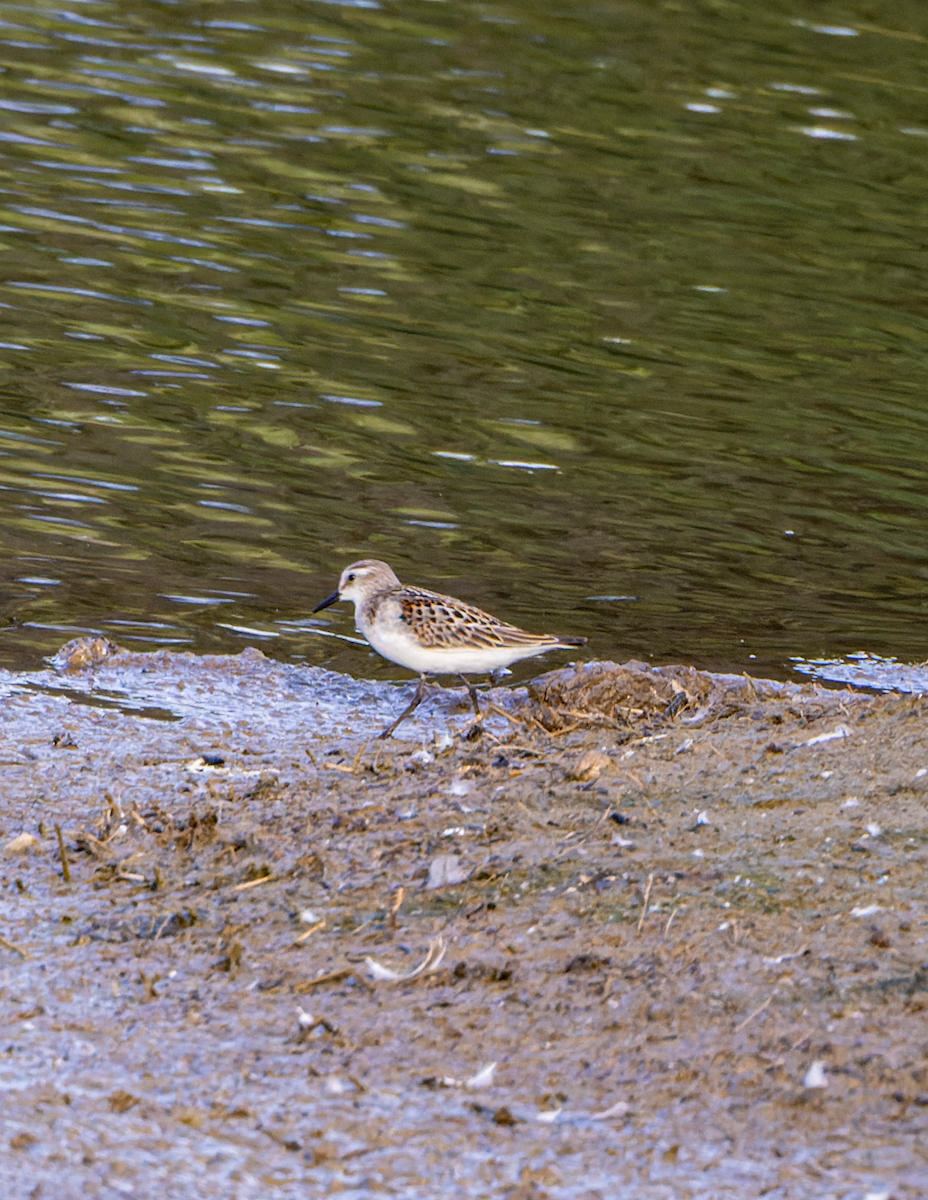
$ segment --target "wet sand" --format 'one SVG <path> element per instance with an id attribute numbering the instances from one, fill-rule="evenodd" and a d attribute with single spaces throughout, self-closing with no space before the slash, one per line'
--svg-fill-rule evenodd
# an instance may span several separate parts
<path id="1" fill-rule="evenodd" d="M 463 688 L 432 700 L 389 741 L 372 738 L 402 707 L 409 690 L 282 666 L 251 650 L 235 657 L 133 653 L 90 638 L 64 648 L 49 670 L 0 677 L 4 711 L 0 821 L 2 859 L 0 1182 L 10 1198 L 348 1196 L 570 1198 L 922 1197 L 928 1193 L 928 925 L 925 891 L 928 712 L 920 696 L 874 695 L 627 664 L 585 664 L 489 694 L 484 732 L 471 740 L 472 714 Z"/>

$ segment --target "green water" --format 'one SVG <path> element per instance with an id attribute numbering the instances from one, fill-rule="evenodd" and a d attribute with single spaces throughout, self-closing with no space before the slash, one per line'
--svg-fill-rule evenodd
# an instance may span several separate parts
<path id="1" fill-rule="evenodd" d="M 928 444 L 928 10 L 918 5 L 631 3 L 492 3 L 90 3 L 0 5 L 0 616 L 0 666 L 33 664 L 77 631 L 100 630 L 131 646 L 177 644 L 208 652 L 258 644 L 268 653 L 386 677 L 398 674 L 353 646 L 313 633 L 307 614 L 353 557 L 385 557 L 403 578 L 453 592 L 528 627 L 589 636 L 591 653 L 787 675 L 791 658 L 866 652 L 926 659 Z M 350 618 L 326 613 L 323 631 L 351 634 Z"/>

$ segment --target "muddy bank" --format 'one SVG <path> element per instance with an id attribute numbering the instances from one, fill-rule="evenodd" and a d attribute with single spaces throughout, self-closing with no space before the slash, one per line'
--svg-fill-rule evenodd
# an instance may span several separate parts
<path id="1" fill-rule="evenodd" d="M 435 699 L 386 743 L 371 738 L 398 711 L 409 691 L 273 663 L 254 650 L 232 658 L 130 653 L 89 640 L 67 648 L 49 670 L 0 677 L 5 719 L 0 754 L 2 1096 L 0 1178 L 9 1196 L 304 1197 L 308 1195 L 458 1197 L 915 1197 L 928 1193 L 928 952 L 925 889 L 928 726 L 924 700 L 704 675 L 689 669 L 586 663 L 489 696 L 485 732 L 473 741 L 466 692 Z"/>

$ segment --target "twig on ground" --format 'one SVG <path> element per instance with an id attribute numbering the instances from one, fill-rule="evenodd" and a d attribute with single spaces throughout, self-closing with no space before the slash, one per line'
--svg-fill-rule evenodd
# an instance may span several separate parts
<path id="1" fill-rule="evenodd" d="M 29 959 L 30 955 L 25 950 L 0 935 L 0 946 L 18 954 L 24 959 Z"/>
<path id="2" fill-rule="evenodd" d="M 654 879 L 654 873 L 649 874 L 649 875 L 644 895 L 643 908 L 635 934 L 640 935 L 647 914 L 650 894 Z"/>
<path id="3" fill-rule="evenodd" d="M 65 883 L 71 883 L 70 871 L 62 831 L 59 823 L 55 823 L 55 829 L 58 841 L 63 878 Z"/>

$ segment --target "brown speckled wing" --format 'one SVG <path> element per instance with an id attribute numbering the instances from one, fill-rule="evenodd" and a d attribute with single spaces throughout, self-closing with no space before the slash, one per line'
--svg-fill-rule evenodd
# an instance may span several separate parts
<path id="1" fill-rule="evenodd" d="M 430 649 L 457 649 L 465 647 L 493 648 L 538 645 L 558 645 L 558 638 L 548 635 L 534 635 L 500 620 L 477 608 L 450 597 L 424 589 L 406 587 L 390 593 L 401 605 L 401 620 L 407 624 L 421 644 Z"/>

